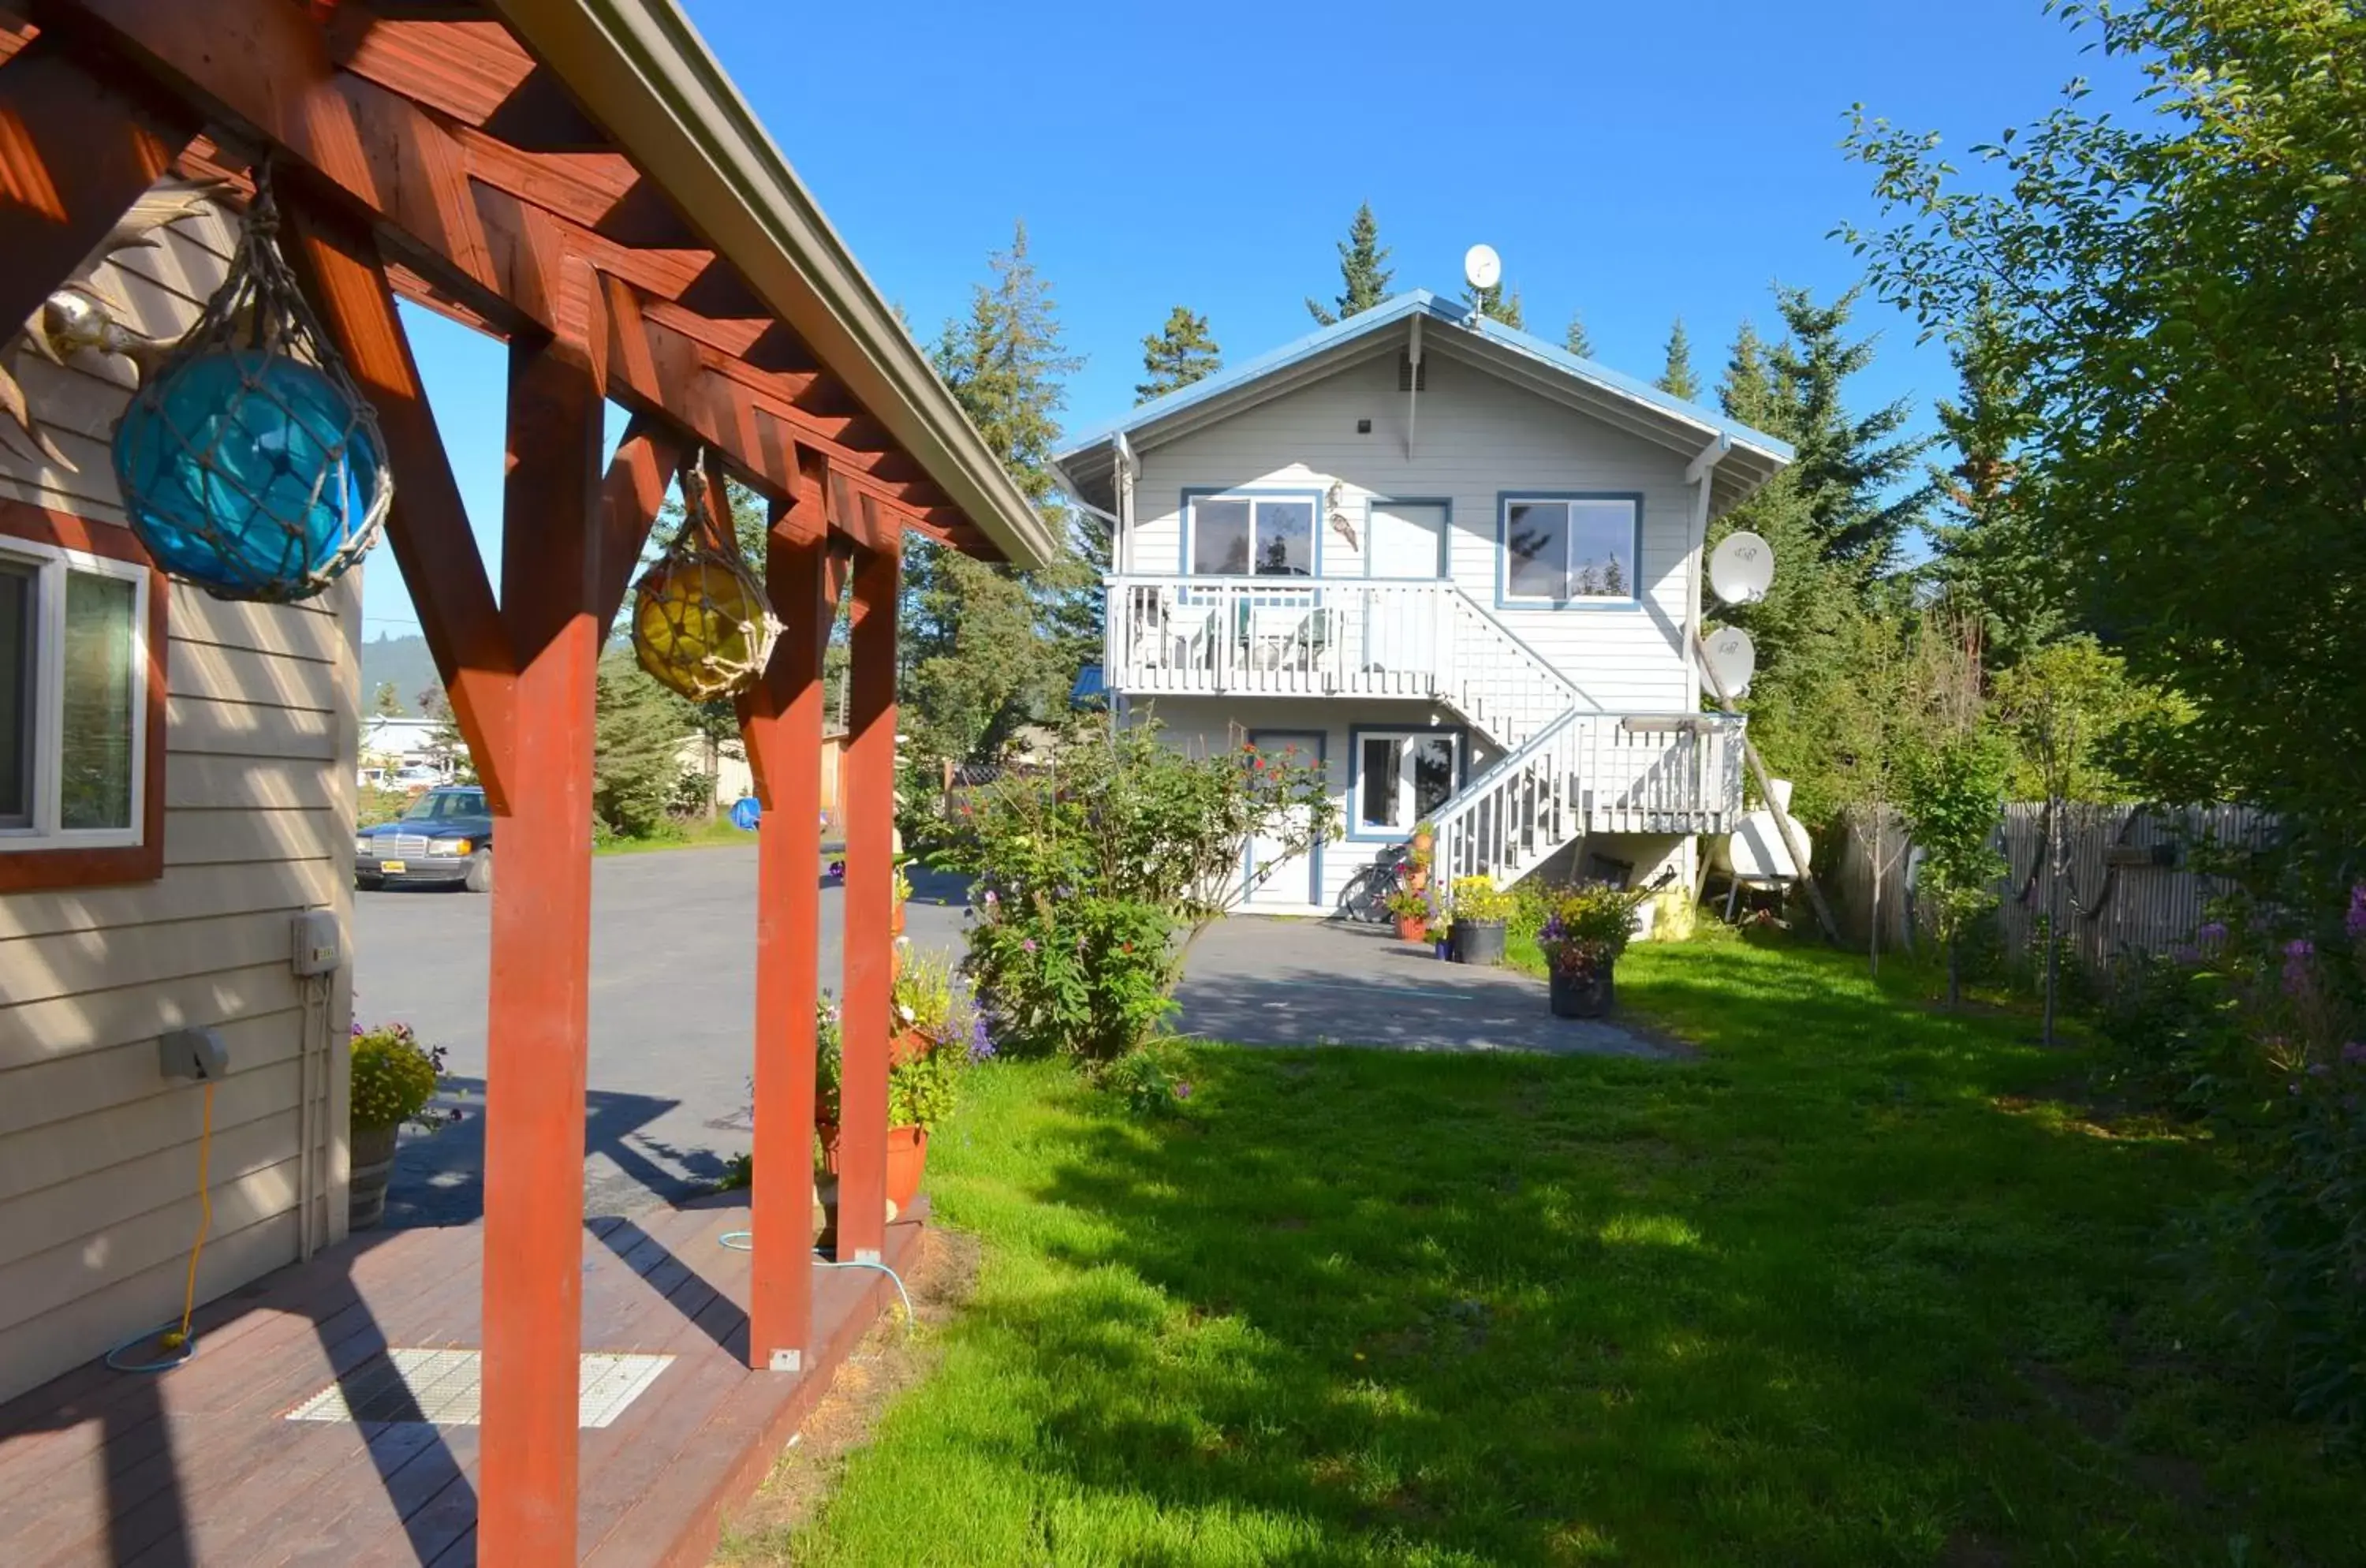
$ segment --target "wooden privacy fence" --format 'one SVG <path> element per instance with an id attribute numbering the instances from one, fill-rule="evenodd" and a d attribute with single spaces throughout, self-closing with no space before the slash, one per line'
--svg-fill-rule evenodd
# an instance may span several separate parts
<path id="1" fill-rule="evenodd" d="M 2164 955 L 2191 942 L 2209 900 L 2228 890 L 2225 879 L 2196 869 L 2197 853 L 2216 846 L 2248 850 L 2265 847 L 2276 830 L 2273 817 L 2239 805 L 2172 808 L 2074 805 L 2065 807 L 2060 928 L 2082 968 L 2101 976 L 2114 957 L 2128 951 Z M 1919 935 L 1912 889 L 1914 855 L 1894 810 L 1881 828 L 1881 897 L 1875 908 L 1873 834 L 1869 821 L 1839 833 L 1829 885 L 1845 936 L 1862 947 L 1878 923 L 1884 950 L 1910 951 Z M 2035 942 L 2053 892 L 2045 806 L 2032 803 L 2008 806 L 1997 844 L 2011 868 L 2000 888 L 1999 935 L 2007 954 L 2028 953 Z"/>

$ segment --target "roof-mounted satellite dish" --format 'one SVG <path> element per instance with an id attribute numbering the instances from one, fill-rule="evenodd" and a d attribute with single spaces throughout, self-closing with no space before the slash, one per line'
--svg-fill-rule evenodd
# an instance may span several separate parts
<path id="1" fill-rule="evenodd" d="M 1754 604 L 1765 597 L 1774 574 L 1774 558 L 1770 545 L 1757 534 L 1744 531 L 1729 535 L 1711 554 L 1707 572 L 1712 591 L 1724 604 Z"/>
<path id="2" fill-rule="evenodd" d="M 1502 278 L 1502 264 L 1497 254 L 1491 246 L 1482 243 L 1470 248 L 1465 255 L 1464 273 L 1466 281 L 1473 291 L 1482 291 L 1494 288 Z"/>
<path id="3" fill-rule="evenodd" d="M 1755 667 L 1755 646 L 1746 631 L 1736 626 L 1715 629 L 1704 642 L 1703 650 L 1707 665 L 1726 698 L 1738 699 L 1747 694 Z"/>

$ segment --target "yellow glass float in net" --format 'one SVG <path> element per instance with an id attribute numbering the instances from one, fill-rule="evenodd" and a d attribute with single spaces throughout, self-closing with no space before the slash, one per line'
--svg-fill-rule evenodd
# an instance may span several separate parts
<path id="1" fill-rule="evenodd" d="M 694 703 L 733 696 L 749 687 L 760 674 L 778 628 L 761 586 L 743 563 L 700 542 L 687 523 L 664 557 L 645 573 L 636 588 L 632 634 L 638 662 L 654 679 Z M 694 508 L 699 501 L 694 485 L 688 485 Z"/>

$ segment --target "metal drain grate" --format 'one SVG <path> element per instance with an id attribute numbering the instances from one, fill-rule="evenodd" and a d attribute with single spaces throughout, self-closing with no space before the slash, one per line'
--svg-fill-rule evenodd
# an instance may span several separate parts
<path id="1" fill-rule="evenodd" d="M 303 1402 L 286 1416 L 292 1421 L 398 1423 L 464 1426 L 479 1424 L 482 1377 L 480 1352 L 468 1349 L 396 1348 L 360 1364 L 341 1380 Z M 669 1355 L 589 1353 L 580 1357 L 579 1427 L 589 1428 L 606 1427 L 650 1386 L 674 1358 Z"/>

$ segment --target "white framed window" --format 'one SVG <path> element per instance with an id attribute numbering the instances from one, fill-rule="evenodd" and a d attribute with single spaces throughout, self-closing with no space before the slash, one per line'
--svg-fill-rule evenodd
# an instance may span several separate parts
<path id="1" fill-rule="evenodd" d="M 1193 575 L 1312 577 L 1315 570 L 1315 517 L 1318 498 L 1311 494 L 1281 495 L 1208 495 L 1188 497 L 1188 571 Z"/>
<path id="2" fill-rule="evenodd" d="M 151 571 L 144 566 L 0 533 L 0 857 L 14 852 L 124 848 L 142 844 L 148 801 Z"/>
<path id="3" fill-rule="evenodd" d="M 1450 799 L 1461 782 L 1462 749 L 1460 732 L 1450 729 L 1358 729 L 1353 734 L 1350 836 L 1371 839 L 1401 839 Z"/>
<path id="4" fill-rule="evenodd" d="M 1503 501 L 1498 604 L 1510 606 L 1537 606 L 1588 601 L 1626 604 L 1639 600 L 1640 498 L 1632 496 L 1505 496 Z"/>

